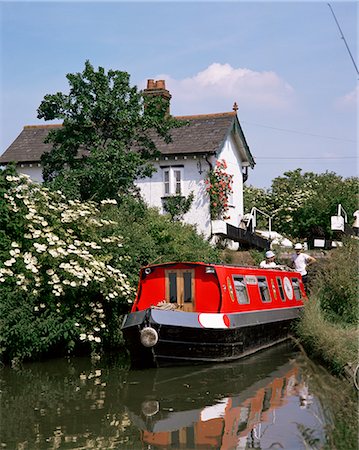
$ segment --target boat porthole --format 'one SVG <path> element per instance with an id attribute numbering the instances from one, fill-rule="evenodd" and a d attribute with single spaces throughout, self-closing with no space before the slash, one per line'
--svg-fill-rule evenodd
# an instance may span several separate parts
<path id="1" fill-rule="evenodd" d="M 158 412 L 160 408 L 159 402 L 155 400 L 151 401 L 144 401 L 141 406 L 142 413 L 147 417 L 150 417 L 158 413 Z"/>
<path id="2" fill-rule="evenodd" d="M 283 281 L 284 287 L 285 292 L 289 300 L 292 300 L 293 298 L 293 289 L 290 281 L 289 278 L 285 277 L 284 277 Z"/>
<path id="3" fill-rule="evenodd" d="M 151 327 L 146 327 L 141 330 L 140 335 L 140 340 L 142 344 L 146 347 L 151 347 L 155 345 L 158 341 L 158 334 L 156 330 Z"/>

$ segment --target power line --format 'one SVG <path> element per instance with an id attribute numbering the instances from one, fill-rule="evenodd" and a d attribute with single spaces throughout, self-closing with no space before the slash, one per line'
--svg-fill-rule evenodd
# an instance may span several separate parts
<path id="1" fill-rule="evenodd" d="M 335 21 L 337 25 L 341 35 L 341 39 L 342 38 L 344 42 L 351 59 L 357 73 L 359 76 L 359 71 L 354 59 L 348 45 L 343 33 L 340 26 L 338 21 L 330 4 L 328 2 L 328 5 L 331 11 Z"/>
<path id="2" fill-rule="evenodd" d="M 317 137 L 334 140 L 350 142 L 356 143 L 356 140 L 335 137 L 322 135 L 318 134 L 300 131 L 291 129 L 287 129 L 276 127 L 260 124 L 241 120 L 241 123 L 245 123 L 249 125 L 252 125 L 276 130 L 281 131 L 303 135 L 305 135 Z"/>

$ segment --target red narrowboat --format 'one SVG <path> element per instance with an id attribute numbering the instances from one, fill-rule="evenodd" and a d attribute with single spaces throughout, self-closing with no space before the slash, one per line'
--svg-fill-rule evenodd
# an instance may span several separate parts
<path id="1" fill-rule="evenodd" d="M 281 342 L 289 337 L 292 322 L 299 317 L 306 296 L 301 275 L 289 269 L 262 269 L 254 267 L 244 267 L 196 262 L 169 263 L 144 267 L 141 271 L 137 295 L 131 311 L 125 318 L 121 328 L 130 353 L 132 367 L 145 367 L 206 362 L 221 362 L 234 360 Z"/>

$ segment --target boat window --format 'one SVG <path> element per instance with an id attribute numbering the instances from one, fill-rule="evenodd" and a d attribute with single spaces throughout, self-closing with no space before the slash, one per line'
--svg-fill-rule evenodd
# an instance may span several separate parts
<path id="1" fill-rule="evenodd" d="M 177 276 L 176 272 L 169 272 L 168 277 L 169 275 L 169 297 L 170 303 L 176 303 L 177 301 Z"/>
<path id="2" fill-rule="evenodd" d="M 192 300 L 192 273 L 190 272 L 184 272 L 183 277 L 184 275 L 184 302 L 191 302 Z"/>
<path id="3" fill-rule="evenodd" d="M 247 304 L 249 303 L 249 299 L 245 281 L 243 276 L 233 276 L 233 280 L 236 292 L 237 300 L 239 304 Z"/>
<path id="4" fill-rule="evenodd" d="M 284 301 L 285 301 L 285 296 L 283 288 L 282 279 L 279 277 L 277 277 L 277 282 L 279 290 L 281 300 Z"/>
<path id="5" fill-rule="evenodd" d="M 262 302 L 271 302 L 270 294 L 269 292 L 268 285 L 266 277 L 258 277 L 258 286 L 260 291 Z"/>
<path id="6" fill-rule="evenodd" d="M 292 283 L 294 291 L 295 298 L 296 300 L 300 300 L 302 297 L 299 282 L 298 278 L 292 278 Z"/>

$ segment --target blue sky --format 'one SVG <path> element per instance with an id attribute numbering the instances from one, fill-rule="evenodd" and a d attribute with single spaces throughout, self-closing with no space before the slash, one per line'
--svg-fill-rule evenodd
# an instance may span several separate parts
<path id="1" fill-rule="evenodd" d="M 260 187 L 270 187 L 271 181 L 286 171 L 298 168 L 319 173 L 329 170 L 345 177 L 358 176 L 357 125 L 358 76 L 327 3 L 323 1 L 311 2 L 228 1 L 216 2 L 81 2 L 31 2 L 1 1 L 0 5 L 1 69 L 1 129 L 0 154 L 16 138 L 24 125 L 43 123 L 36 118 L 36 110 L 45 94 L 67 90 L 66 74 L 83 70 L 85 60 L 89 59 L 94 66 L 127 71 L 131 76 L 131 82 L 143 89 L 147 78 L 164 78 L 172 95 L 171 114 L 185 115 L 231 111 L 234 101 L 239 105 L 238 115 L 249 146 L 256 161 L 256 166 L 250 173 L 248 183 Z M 358 2 L 332 1 L 332 6 L 354 58 L 358 66 Z"/>

